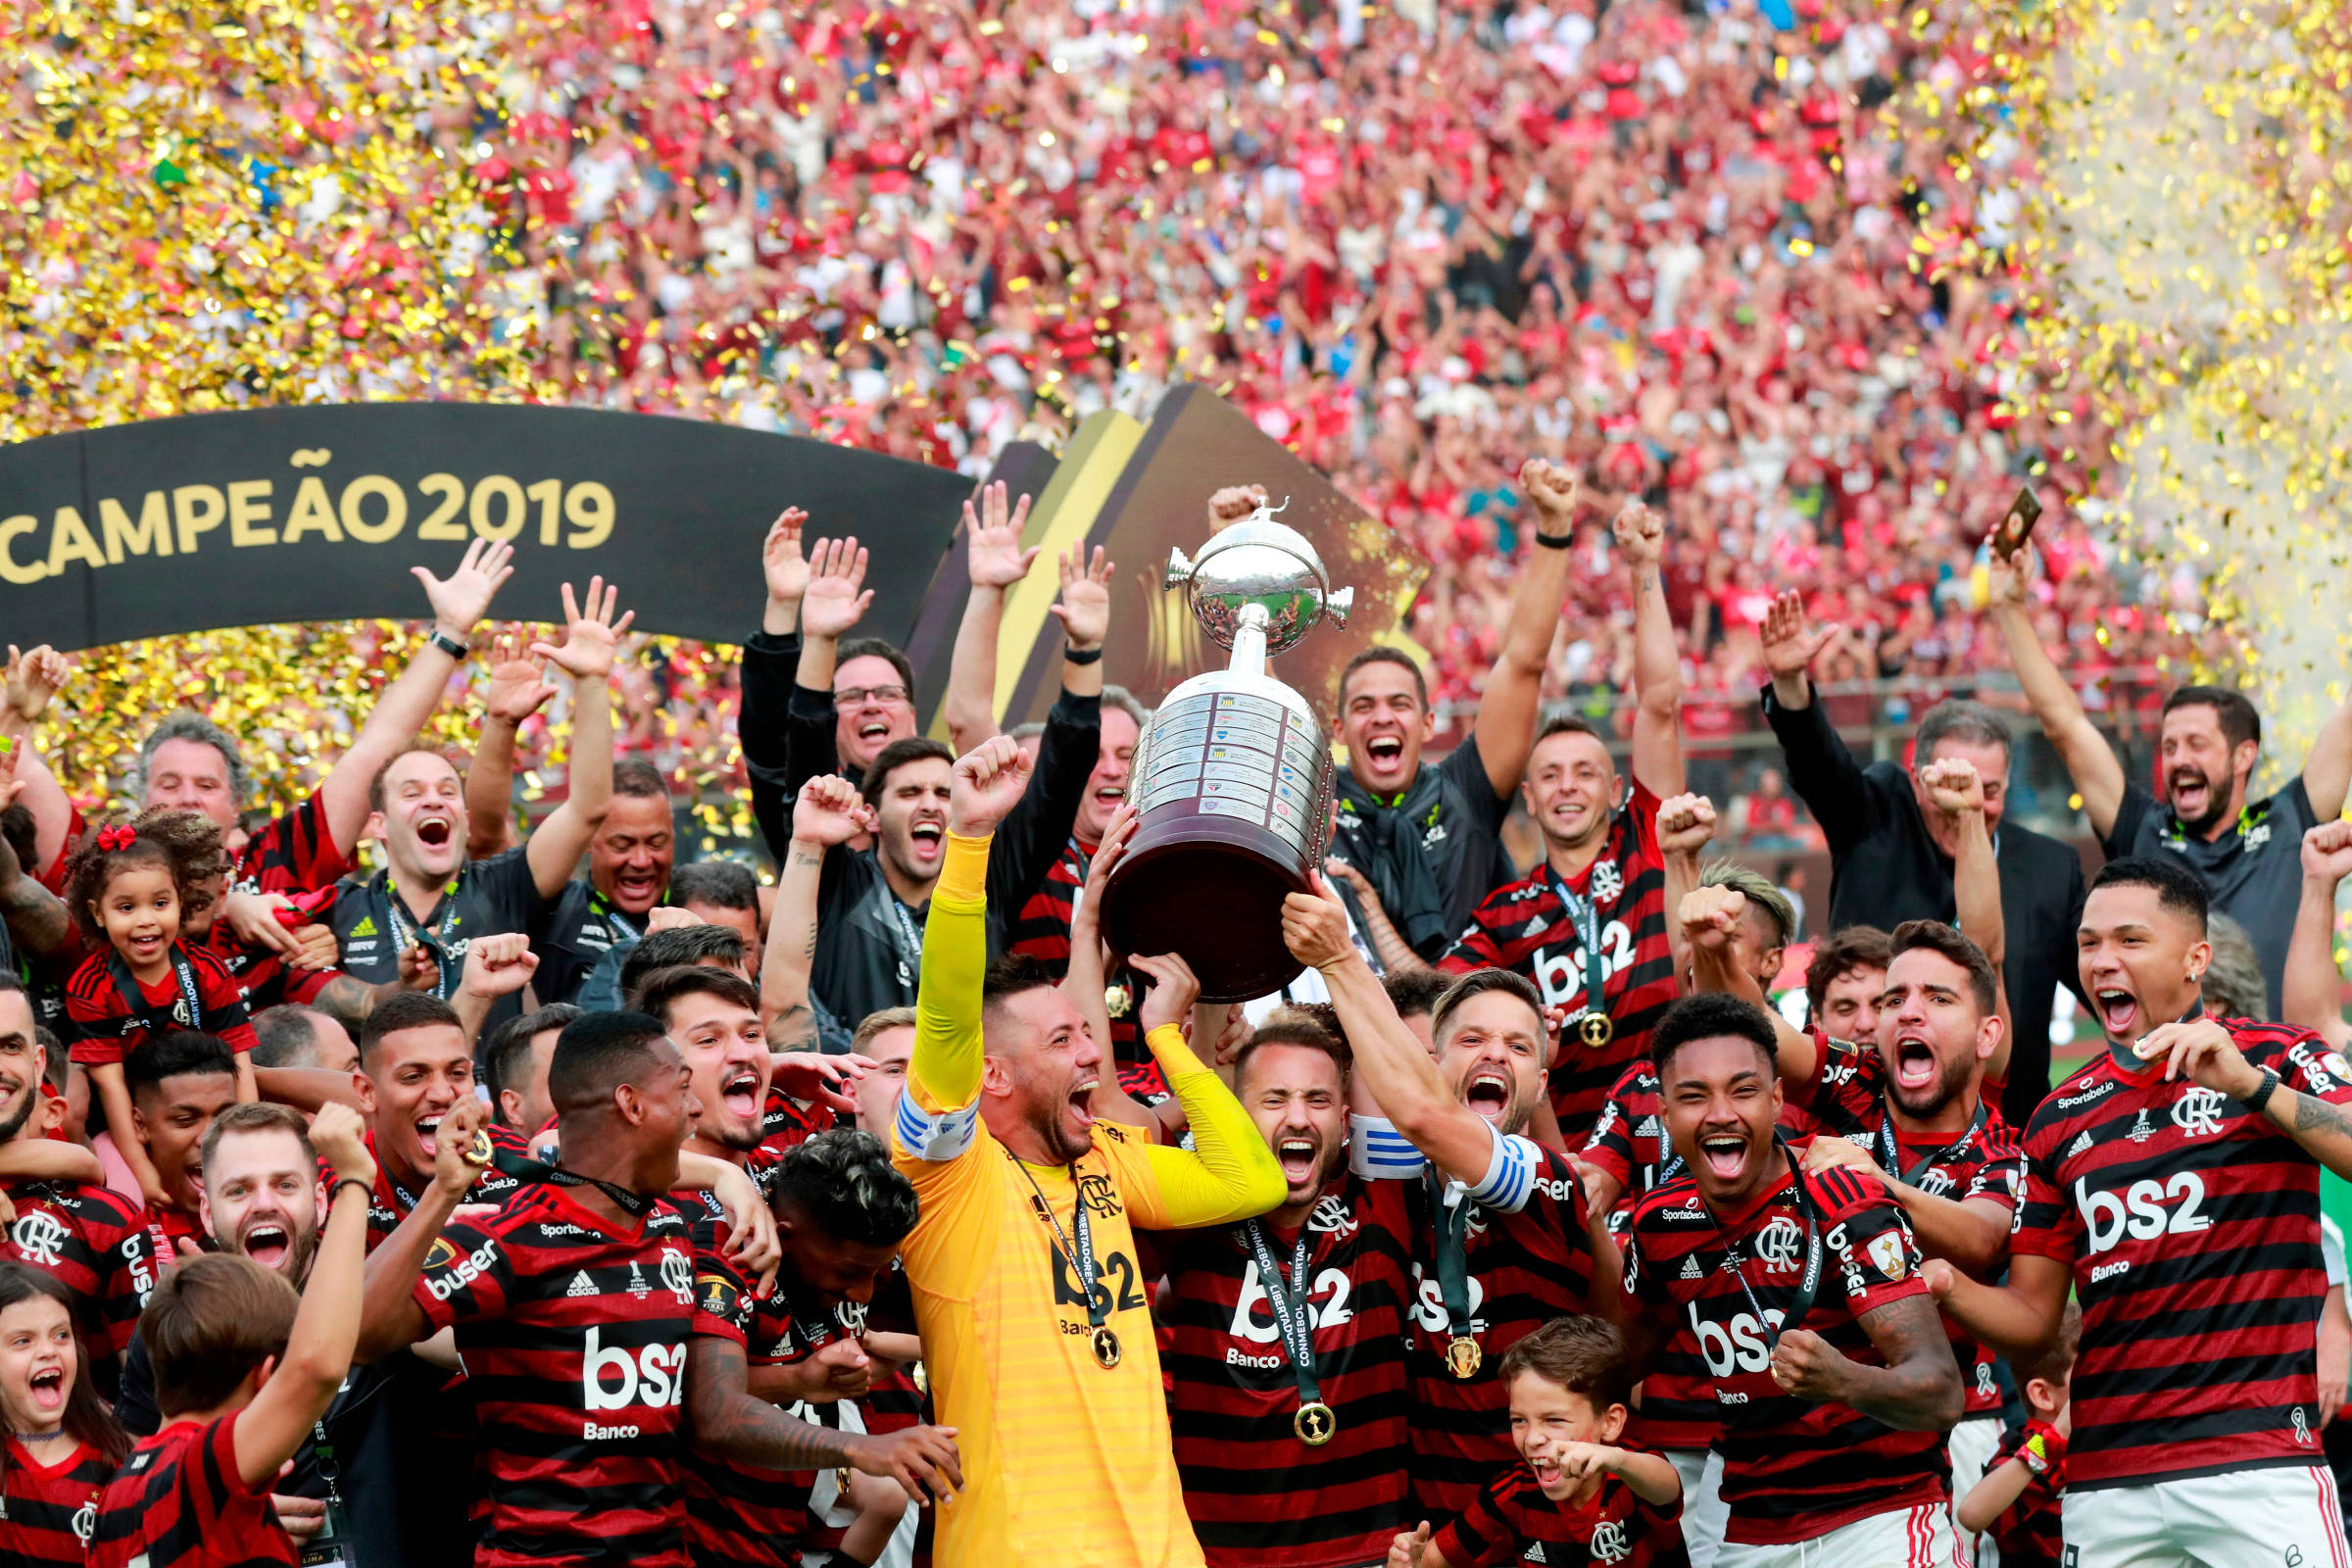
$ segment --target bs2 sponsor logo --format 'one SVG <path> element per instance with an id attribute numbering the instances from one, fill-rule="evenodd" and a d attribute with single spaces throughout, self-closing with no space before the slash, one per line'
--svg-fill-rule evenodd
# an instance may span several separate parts
<path id="1" fill-rule="evenodd" d="M 658 1408 L 681 1403 L 686 1353 L 684 1345 L 650 1345 L 633 1352 L 626 1348 L 601 1348 L 598 1327 L 588 1328 L 583 1350 L 582 1388 L 584 1408 L 589 1411 L 618 1410 L 641 1404 Z"/>
<path id="2" fill-rule="evenodd" d="M 1737 1372 L 1762 1372 L 1770 1365 L 1771 1352 L 1763 1337 L 1766 1326 L 1777 1332 L 1785 1316 L 1779 1309 L 1766 1309 L 1762 1325 L 1752 1313 L 1738 1313 L 1721 1327 L 1701 1317 L 1694 1301 L 1686 1307 L 1710 1374 L 1725 1378 Z"/>
<path id="3" fill-rule="evenodd" d="M 2144 1241 L 2163 1235 L 2180 1235 L 2206 1230 L 2212 1221 L 2198 1210 L 2208 1195 L 2199 1174 L 2180 1171 L 2162 1183 L 2152 1178 L 2132 1182 L 2121 1195 L 2089 1191 L 2082 1178 L 2075 1184 L 2075 1198 L 2083 1223 L 2088 1252 L 2094 1256 L 2116 1248 L 2127 1236 Z"/>

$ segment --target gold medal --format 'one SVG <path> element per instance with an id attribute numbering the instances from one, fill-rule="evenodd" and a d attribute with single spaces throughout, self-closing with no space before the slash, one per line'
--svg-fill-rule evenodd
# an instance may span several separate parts
<path id="1" fill-rule="evenodd" d="M 1106 987 L 1104 994 L 1105 1013 L 1111 1019 L 1120 1019 L 1127 1016 L 1132 1006 L 1132 999 L 1126 986 L 1114 984 Z"/>
<path id="2" fill-rule="evenodd" d="M 1589 1048 L 1599 1049 L 1609 1044 L 1614 1036 L 1613 1020 L 1604 1012 L 1593 1010 L 1585 1012 L 1578 1020 L 1576 1027 L 1581 1038 Z"/>
<path id="3" fill-rule="evenodd" d="M 1317 1400 L 1302 1405 L 1294 1416 L 1294 1431 L 1300 1441 L 1310 1446 L 1320 1446 L 1328 1443 L 1337 1432 L 1336 1415 L 1327 1404 Z"/>
<path id="4" fill-rule="evenodd" d="M 487 1130 L 477 1130 L 464 1155 L 466 1162 L 478 1169 L 489 1165 L 493 1160 L 495 1149 Z"/>
<path id="5" fill-rule="evenodd" d="M 1475 1376 L 1483 1362 L 1483 1349 L 1476 1341 L 1466 1335 L 1456 1335 L 1450 1340 L 1446 1352 L 1446 1361 L 1450 1372 L 1458 1380 L 1467 1380 Z"/>
<path id="6" fill-rule="evenodd" d="M 1092 1348 L 1094 1355 L 1100 1366 L 1105 1369 L 1115 1368 L 1123 1357 L 1119 1340 L 1115 1332 L 1106 1325 L 1094 1329 L 1092 1337 Z"/>

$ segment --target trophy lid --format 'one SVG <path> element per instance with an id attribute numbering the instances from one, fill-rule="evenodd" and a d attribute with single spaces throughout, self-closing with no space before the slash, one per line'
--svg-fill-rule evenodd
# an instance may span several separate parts
<path id="1" fill-rule="evenodd" d="M 1273 509 L 1262 504 L 1254 513 L 1216 533 L 1194 559 L 1179 549 L 1172 551 L 1165 585 L 1186 587 L 1191 608 L 1203 628 L 1220 646 L 1232 649 L 1245 608 L 1258 605 L 1266 613 L 1266 652 L 1279 653 L 1294 646 L 1325 616 L 1344 627 L 1352 602 L 1352 590 L 1332 591 L 1330 577 L 1312 545 L 1298 532 L 1274 520 Z"/>

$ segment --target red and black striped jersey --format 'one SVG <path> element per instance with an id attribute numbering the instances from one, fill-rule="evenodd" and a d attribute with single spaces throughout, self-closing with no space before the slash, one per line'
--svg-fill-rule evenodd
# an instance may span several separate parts
<path id="1" fill-rule="evenodd" d="M 1681 1528 L 1682 1500 L 1658 1507 L 1643 1501 L 1623 1480 L 1605 1474 L 1594 1496 L 1578 1506 L 1548 1499 L 1526 1463 L 1520 1460 L 1491 1481 L 1464 1511 L 1436 1534 L 1431 1542 L 1451 1568 L 1502 1568 L 1503 1564 L 1542 1563 L 1550 1568 L 1689 1568 Z"/>
<path id="2" fill-rule="evenodd" d="M 688 1449 L 682 1463 L 686 1544 L 695 1568 L 793 1568 L 810 1524 L 808 1506 L 815 1473 L 770 1470 Z M 745 1349 L 748 1366 L 779 1365 L 801 1360 L 811 1348 L 797 1332 L 787 1292 L 780 1287 L 760 1299 L 723 1253 L 729 1228 L 708 1192 L 678 1192 L 670 1200 L 690 1220 L 696 1252 L 696 1298 L 692 1333 L 727 1339 Z M 803 1406 L 787 1410 L 806 1419 Z"/>
<path id="3" fill-rule="evenodd" d="M 679 1473 L 686 1344 L 697 1307 L 694 1249 L 686 1220 L 665 1201 L 617 1234 L 562 1186 L 543 1182 L 522 1186 L 501 1211 L 477 1222 L 452 1220 L 429 1250 L 412 1297 L 434 1329 L 453 1325 L 474 1404 L 490 1516 L 474 1561 L 478 1568 L 580 1568 L 592 1564 L 632 1564 L 647 1568 L 687 1568 Z"/>
<path id="4" fill-rule="evenodd" d="M 929 1421 L 927 1395 L 912 1373 L 914 1363 L 889 1363 L 890 1371 L 878 1374 L 858 1403 L 867 1431 L 875 1433 L 895 1432 Z M 868 1303 L 837 1302 L 836 1317 L 852 1333 L 889 1333 L 918 1338 L 911 1294 L 902 1259 L 894 1256 L 888 1269 L 877 1280 L 872 1300 Z"/>
<path id="5" fill-rule="evenodd" d="M 1634 1210 L 1642 1196 L 1683 1170 L 1663 1126 L 1660 1085 L 1653 1066 L 1646 1058 L 1628 1067 L 1612 1089 L 1581 1156 L 1618 1181 L 1622 1195 L 1609 1218 L 1611 1231 L 1622 1247 Z M 1660 1364 L 1644 1378 L 1626 1437 L 1636 1446 L 1656 1450 L 1696 1451 L 1710 1447 L 1722 1427 L 1711 1380 L 1688 1367 Z"/>
<path id="6" fill-rule="evenodd" d="M 482 1169 L 464 1200 L 466 1205 L 504 1205 L 525 1181 L 536 1179 L 543 1170 L 522 1136 L 495 1123 L 485 1128 L 493 1148 L 492 1163 Z M 422 1190 L 414 1192 L 395 1178 L 378 1152 L 372 1126 L 362 1137 L 377 1170 L 368 1207 L 367 1250 L 370 1252 L 384 1242 L 415 1207 Z M 332 1172 L 321 1159 L 322 1176 L 331 1181 Z"/>
<path id="7" fill-rule="evenodd" d="M 1985 1122 L 1964 1134 L 1915 1135 L 1896 1130 L 1895 1143 L 1901 1169 L 1888 1172 L 1928 1195 L 1963 1202 L 1982 1200 L 2013 1214 L 2024 1187 L 2024 1148 L 1989 1095 L 1981 1101 Z M 1814 1031 L 1815 1070 L 1809 1081 L 1783 1080 L 1788 1095 L 1781 1126 L 1794 1139 L 1825 1133 L 1858 1144 L 1885 1167 L 1884 1128 L 1887 1121 L 1885 1060 L 1877 1047 L 1838 1041 Z M 1996 1375 L 1997 1357 L 1947 1316 L 1944 1322 L 1966 1386 L 1964 1417 L 1998 1414 L 2004 1405 Z"/>
<path id="8" fill-rule="evenodd" d="M 51 1564 L 83 1568 L 95 1527 L 100 1499 L 117 1469 L 98 1450 L 76 1443 L 69 1454 L 51 1456 L 47 1465 L 12 1437 L 7 1440 L 5 1488 L 0 1491 L 0 1560 L 15 1565 Z"/>
<path id="9" fill-rule="evenodd" d="M 1496 1374 L 1503 1351 L 1556 1316 L 1591 1309 L 1592 1260 L 1580 1181 L 1565 1156 L 1522 1138 L 1505 1141 L 1525 1161 L 1524 1173 L 1512 1181 L 1515 1207 L 1480 1204 L 1452 1185 L 1437 1198 L 1426 1181 L 1410 1183 L 1412 1285 L 1407 1330 L 1407 1362 L 1413 1400 L 1411 1438 L 1414 1494 L 1420 1515 L 1432 1518 L 1463 1512 L 1497 1470 L 1513 1461 L 1506 1391 Z M 1474 1205 L 1463 1226 L 1470 1337 L 1481 1346 L 1481 1362 L 1472 1378 L 1460 1380 L 1448 1368 L 1446 1354 L 1451 1335 L 1438 1268 L 1439 1221 L 1449 1198 Z"/>
<path id="10" fill-rule="evenodd" d="M 105 1187 L 60 1182 L 22 1182 L 5 1186 L 18 1217 L 8 1230 L 5 1253 L 43 1271 L 63 1285 L 74 1297 L 78 1328 L 92 1355 L 111 1364 L 126 1350 L 148 1298 L 172 1258 L 167 1245 L 142 1208 Z"/>
<path id="11" fill-rule="evenodd" d="M 216 919 L 200 945 L 220 960 L 242 990 L 249 1014 L 281 1004 L 310 1005 L 328 983 L 341 976 L 339 969 L 313 970 L 291 967 L 279 954 L 241 943 L 223 920 Z"/>
<path id="12" fill-rule="evenodd" d="M 841 1124 L 839 1113 L 821 1103 L 797 1102 L 771 1085 L 762 1111 L 762 1141 L 760 1147 L 760 1154 L 776 1158 L 819 1133 Z"/>
<path id="13" fill-rule="evenodd" d="M 2313 1465 L 2319 1452 L 2315 1336 L 2324 1295 L 2317 1162 L 2265 1116 L 2186 1080 L 2166 1081 L 2161 1064 L 2129 1071 L 2103 1054 L 2040 1103 L 2027 1132 L 2027 1180 L 2011 1251 L 2069 1263 L 2082 1315 L 2081 1349 L 2073 1375 L 2068 1484 L 2079 1491 L 2275 1465 Z M 2352 1066 L 2315 1035 L 2286 1025 L 2220 1019 L 2248 1061 L 2275 1070 L 2289 1088 L 2335 1104 L 2352 1104 Z"/>
<path id="14" fill-rule="evenodd" d="M 1625 1291 L 1671 1331 L 1665 1353 L 1711 1378 L 1724 1420 L 1722 1495 L 1730 1514 L 1725 1540 L 1738 1544 L 1779 1544 L 1813 1539 L 1867 1516 L 1944 1501 L 1949 1492 L 1942 1433 L 1898 1432 L 1840 1403 L 1815 1403 L 1783 1393 L 1770 1375 L 1770 1335 L 1798 1325 L 1783 1321 L 1799 1294 L 1812 1231 L 1818 1226 L 1824 1252 L 1818 1295 L 1801 1324 L 1858 1364 L 1886 1364 L 1858 1320 L 1869 1311 L 1926 1294 L 1911 1229 L 1883 1182 L 1843 1166 L 1807 1175 L 1801 1193 L 1786 1171 L 1743 1212 L 1718 1224 L 1688 1175 L 1666 1183 L 1638 1204 L 1624 1259 Z M 1736 1243 L 1742 1264 L 1735 1275 L 1728 1256 Z"/>
<path id="15" fill-rule="evenodd" d="M 1303 1444 L 1294 1428 L 1302 1396 L 1267 1295 L 1269 1287 L 1241 1226 L 1166 1234 L 1163 1366 L 1171 1381 L 1170 1426 L 1188 1512 L 1210 1568 L 1335 1568 L 1382 1557 L 1396 1531 L 1410 1527 L 1404 1319 L 1409 1294 L 1407 1183 L 1361 1179 L 1343 1170 L 1328 1184 L 1305 1221 L 1307 1296 L 1320 1398 L 1332 1411 L 1337 1431 L 1320 1447 Z M 1293 1268 L 1299 1232 L 1282 1234 L 1260 1220 L 1267 1248 L 1283 1271 Z"/>
<path id="16" fill-rule="evenodd" d="M 270 1506 L 271 1477 L 249 1487 L 238 1474 L 233 1436 L 239 1413 L 230 1413 L 208 1424 L 173 1422 L 138 1444 L 101 1494 L 88 1560 L 92 1568 L 257 1568 L 263 1564 L 297 1565 L 297 1550 Z"/>
<path id="17" fill-rule="evenodd" d="M 297 807 L 272 818 L 251 837 L 236 858 L 231 884 L 233 891 L 298 895 L 326 889 L 354 868 L 346 855 L 337 849 L 327 825 L 321 792 L 316 790 Z"/>
<path id="18" fill-rule="evenodd" d="M 1616 813 L 1597 858 L 1567 886 L 1581 898 L 1590 898 L 1599 927 L 1603 996 L 1600 1004 L 1614 1022 L 1614 1036 L 1600 1048 L 1590 1047 L 1568 1030 L 1549 1073 L 1551 1105 L 1563 1135 L 1574 1146 L 1588 1138 L 1611 1087 L 1629 1064 L 1646 1057 L 1650 1029 L 1679 993 L 1666 922 L 1664 870 L 1654 832 L 1659 800 L 1637 782 L 1625 808 Z M 1440 962 L 1441 969 L 1457 974 L 1488 966 L 1509 969 L 1532 979 L 1547 1006 L 1562 1006 L 1572 1014 L 1588 1008 L 1585 944 L 1548 865 L 1493 892 L 1474 910 L 1470 924 Z"/>
<path id="19" fill-rule="evenodd" d="M 1093 852 L 1072 836 L 1039 885 L 1015 914 L 1005 951 L 1049 964 L 1057 974 L 1066 968 L 1070 953 L 1070 932 L 1077 906 L 1091 864 Z"/>
<path id="20" fill-rule="evenodd" d="M 2063 1557 L 2061 1512 L 2067 1461 L 2063 1455 L 2049 1462 L 2046 1471 L 2030 1477 L 2023 1492 L 1992 1523 L 1984 1533 L 1998 1549 L 2001 1568 L 2060 1568 Z M 2003 1440 L 1986 1465 L 1986 1475 L 2019 1455 L 2028 1438 L 2024 1427 L 2014 1427 L 2004 1433 Z"/>
<path id="21" fill-rule="evenodd" d="M 151 985 L 131 980 L 146 1006 L 135 1014 L 116 978 L 112 949 L 90 955 L 74 971 L 67 983 L 67 1019 L 72 1060 L 86 1066 L 117 1064 L 149 1040 L 151 1026 L 199 1030 L 220 1038 L 240 1057 L 257 1044 L 242 990 L 221 960 L 203 946 L 190 948 L 174 943 L 171 949 L 176 959 L 159 983 Z M 197 1006 L 191 1009 L 183 993 L 176 957 L 184 956 L 196 993 Z"/>

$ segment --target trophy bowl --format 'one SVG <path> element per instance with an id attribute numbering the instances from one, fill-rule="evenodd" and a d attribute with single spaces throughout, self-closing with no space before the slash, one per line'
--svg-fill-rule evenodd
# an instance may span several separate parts
<path id="1" fill-rule="evenodd" d="M 1180 954 L 1200 980 L 1205 1003 L 1243 1002 L 1277 990 L 1299 971 L 1281 936 L 1281 904 L 1287 894 L 1305 890 L 1329 844 L 1334 770 L 1324 734 L 1306 699 L 1264 672 L 1267 655 L 1294 646 L 1324 617 L 1345 624 L 1352 592 L 1333 589 L 1312 546 L 1263 509 L 1217 534 L 1195 561 L 1173 552 L 1166 585 L 1186 589 L 1192 610 L 1211 638 L 1234 651 L 1231 666 L 1186 679 L 1160 705 L 1139 741 L 1128 797 L 1138 813 L 1138 829 L 1103 892 L 1102 924 L 1115 950 L 1130 956 Z"/>

